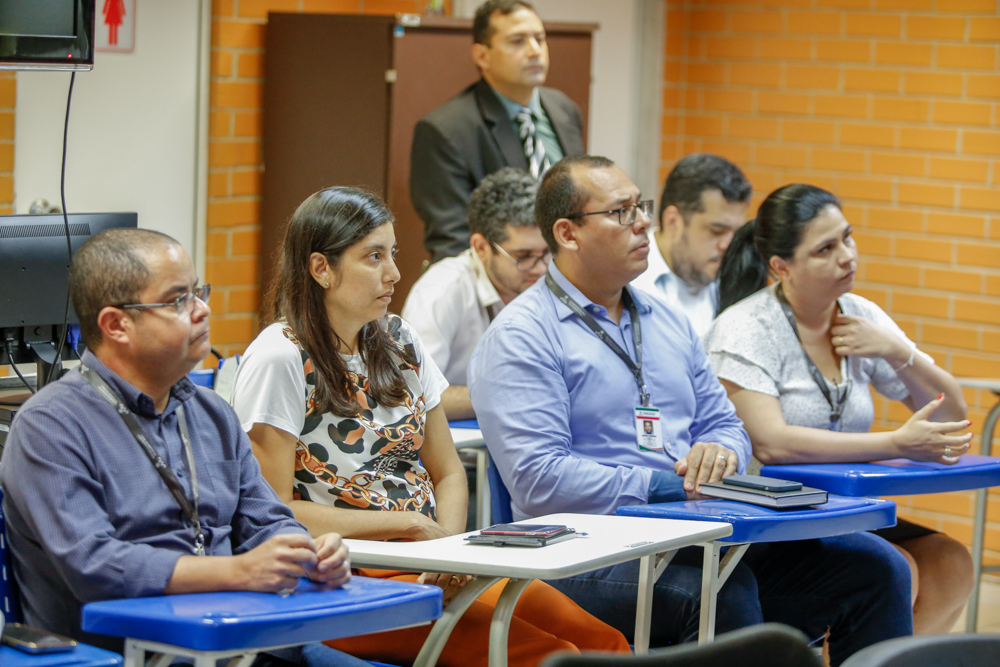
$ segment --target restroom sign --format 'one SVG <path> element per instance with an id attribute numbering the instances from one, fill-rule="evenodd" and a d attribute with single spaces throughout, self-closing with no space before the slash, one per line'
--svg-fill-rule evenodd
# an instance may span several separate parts
<path id="1" fill-rule="evenodd" d="M 106 52 L 123 52 L 128 53 L 134 51 L 135 37 L 135 26 L 136 0 L 98 0 L 95 4 L 96 13 L 95 22 L 95 40 L 96 50 Z"/>

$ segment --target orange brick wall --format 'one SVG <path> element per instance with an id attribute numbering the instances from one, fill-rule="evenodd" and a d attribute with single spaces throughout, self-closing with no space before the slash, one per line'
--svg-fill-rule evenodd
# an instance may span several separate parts
<path id="1" fill-rule="evenodd" d="M 255 336 L 257 329 L 256 315 L 259 296 L 258 276 L 260 179 L 262 171 L 261 135 L 264 44 L 268 12 L 364 13 L 369 14 L 422 13 L 426 0 L 213 0 L 208 201 L 206 250 L 207 254 L 206 278 L 213 286 L 212 343 L 226 355 L 242 352 Z M 1 189 L 0 202 L 4 201 Z"/>
<path id="2" fill-rule="evenodd" d="M 677 158 L 691 151 L 711 151 L 728 157 L 743 167 L 755 187 L 754 211 L 761 198 L 781 184 L 806 181 L 829 189 L 842 198 L 847 216 L 856 228 L 861 260 L 857 291 L 883 306 L 912 338 L 955 376 L 1000 377 L 1000 22 L 998 0 L 721 0 L 689 4 L 668 0 L 662 154 L 664 176 Z M 898 498 L 900 514 L 929 524 L 971 545 L 972 492 Z M 904 406 L 877 399 L 877 429 L 895 428 L 908 417 Z M 979 434 L 987 410 L 997 400 L 990 393 L 967 390 L 974 430 Z M 1000 560 L 1000 495 L 991 496 L 992 520 L 986 547 Z"/>
<path id="3" fill-rule="evenodd" d="M 0 73 L 0 214 L 13 214 L 14 190 L 13 186 L 16 88 L 16 75 L 12 72 Z M 0 377 L 8 374 L 7 366 L 0 366 Z"/>

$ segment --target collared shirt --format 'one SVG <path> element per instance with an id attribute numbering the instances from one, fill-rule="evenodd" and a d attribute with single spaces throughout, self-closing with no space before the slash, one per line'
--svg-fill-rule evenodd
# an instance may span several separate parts
<path id="1" fill-rule="evenodd" d="M 529 101 L 527 108 L 531 110 L 536 134 L 541 140 L 550 164 L 554 164 L 565 156 L 553 127 L 541 104 L 539 90 L 535 88 Z M 516 129 L 520 127 L 516 116 L 526 107 L 491 88 L 505 108 Z"/>
<path id="2" fill-rule="evenodd" d="M 715 442 L 736 451 L 741 472 L 751 457 L 750 441 L 724 389 L 710 369 L 703 347 L 688 321 L 655 298 L 632 289 L 641 324 L 643 350 L 642 369 L 652 404 L 660 409 L 664 452 L 640 451 L 636 441 L 634 408 L 640 405 L 639 390 L 629 367 L 539 280 L 505 308 L 482 337 L 469 366 L 470 398 L 500 474 L 511 494 L 515 520 L 556 512 L 611 514 L 620 506 L 646 503 L 653 470 L 673 472 L 673 462 L 685 456 L 694 442 Z M 562 275 L 553 261 L 548 274 L 576 301 L 636 360 L 629 309 L 624 309 L 618 323 L 610 319 L 605 308 L 592 302 Z"/>
<path id="3" fill-rule="evenodd" d="M 706 286 L 692 286 L 673 273 L 660 251 L 657 233 L 650 233 L 650 247 L 647 270 L 630 284 L 649 293 L 661 296 L 670 306 L 687 316 L 699 336 L 703 336 L 710 327 L 715 316 L 719 301 L 719 285 L 717 280 Z"/>
<path id="4" fill-rule="evenodd" d="M 121 640 L 80 631 L 80 606 L 90 601 L 162 595 L 181 556 L 193 554 L 193 532 L 172 495 L 122 419 L 76 369 L 29 399 L 15 417 L 0 467 L 4 513 L 27 623 L 115 650 L 121 649 Z M 82 362 L 97 372 L 133 411 L 148 439 L 174 472 L 191 499 L 190 480 L 178 429 L 177 408 L 183 405 L 192 442 L 200 494 L 199 512 L 209 556 L 224 556 L 246 552 L 280 533 L 307 533 L 263 478 L 249 441 L 232 409 L 214 392 L 196 387 L 185 377 L 173 387 L 165 411 L 157 412 L 152 399 L 115 374 L 88 350 Z"/>
<path id="5" fill-rule="evenodd" d="M 401 316 L 410 323 L 419 335 L 425 350 L 432 358 L 450 384 L 467 386 L 467 367 L 475 346 L 504 304 L 475 251 L 469 248 L 456 257 L 444 259 L 430 266 L 414 285 L 408 295 Z"/>

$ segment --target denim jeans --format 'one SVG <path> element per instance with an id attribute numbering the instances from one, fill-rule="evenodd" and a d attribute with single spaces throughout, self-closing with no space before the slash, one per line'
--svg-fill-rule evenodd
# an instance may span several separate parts
<path id="1" fill-rule="evenodd" d="M 820 639 L 830 627 L 830 665 L 837 666 L 860 649 L 886 639 L 912 634 L 912 610 L 910 598 L 910 570 L 904 557 L 886 541 L 866 532 L 836 537 L 803 541 L 752 545 L 718 594 L 716 633 L 720 633 L 764 622 L 781 622 L 801 630 L 810 638 Z M 651 647 L 697 640 L 700 605 L 702 548 L 692 547 L 680 550 L 654 586 Z M 589 612 L 633 639 L 638 585 L 638 560 L 564 579 L 547 582 L 570 597 Z"/>

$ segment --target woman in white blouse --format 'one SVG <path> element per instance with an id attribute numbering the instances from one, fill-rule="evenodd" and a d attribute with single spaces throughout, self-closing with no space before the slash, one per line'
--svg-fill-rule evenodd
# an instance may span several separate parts
<path id="1" fill-rule="evenodd" d="M 395 240 L 392 215 L 377 196 L 358 189 L 334 186 L 310 196 L 293 214 L 286 232 L 274 294 L 274 318 L 247 350 L 237 374 L 232 401 L 267 481 L 313 535 L 334 529 L 346 538 L 374 540 L 431 540 L 464 532 L 468 496 L 466 476 L 456 452 L 440 400 L 448 384 L 414 330 L 399 317 L 386 312 L 399 274 L 394 262 Z M 579 649 L 629 651 L 624 635 L 598 620 L 547 584 L 537 580 L 528 586 L 515 609 L 509 637 L 509 662 L 512 667 L 534 667 L 551 652 Z M 486 667 L 490 621 L 503 584 L 498 584 L 484 592 L 463 615 L 438 661 L 445 667 Z M 430 629 L 427 625 L 327 642 L 347 653 L 371 660 L 407 665 L 414 660 Z M 434 584 L 443 588 L 446 603 L 469 580 L 466 576 L 361 569 L 362 575 Z"/>
<path id="2" fill-rule="evenodd" d="M 720 314 L 703 339 L 711 364 L 725 387 L 752 440 L 755 457 L 765 464 L 874 461 L 898 458 L 952 464 L 968 451 L 971 433 L 954 434 L 970 426 L 961 390 L 954 378 L 919 350 L 883 310 L 865 298 L 851 294 L 859 257 L 850 227 L 835 196 L 815 186 L 796 184 L 777 189 L 762 202 L 755 220 L 738 231 L 725 255 L 720 270 Z M 889 540 L 907 557 L 913 571 L 914 631 L 918 634 L 949 632 L 965 605 L 973 582 L 972 560 L 963 545 L 945 535 L 901 519 L 896 527 L 875 532 Z M 902 401 L 914 414 L 896 431 L 870 432 L 875 413 L 869 385 L 888 398 Z"/>

